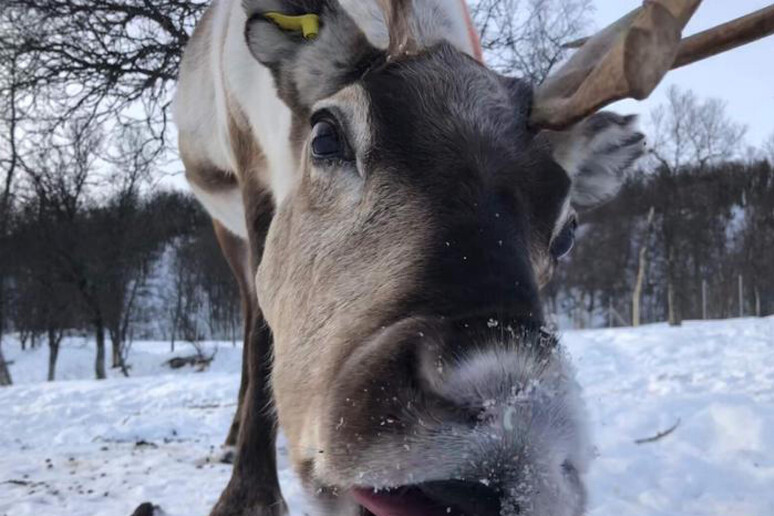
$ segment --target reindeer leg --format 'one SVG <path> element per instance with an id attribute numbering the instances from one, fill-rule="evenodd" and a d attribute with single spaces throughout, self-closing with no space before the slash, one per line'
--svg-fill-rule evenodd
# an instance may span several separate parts
<path id="1" fill-rule="evenodd" d="M 252 308 L 249 325 L 250 331 L 246 343 L 246 357 L 248 380 L 243 400 L 240 404 L 240 419 L 235 462 L 231 478 L 210 516 L 282 516 L 287 514 L 287 507 L 281 493 L 278 477 L 276 459 L 276 418 L 271 408 L 273 403 L 270 384 L 272 337 L 255 298 L 254 289 L 248 288 L 250 304 Z M 251 247 L 250 273 L 247 286 L 251 285 L 262 256 L 266 236 L 273 213 L 273 202 L 268 192 L 260 191 L 254 195 L 245 197 Z"/>
<path id="2" fill-rule="evenodd" d="M 250 286 L 250 255 L 248 246 L 245 240 L 231 233 L 217 220 L 213 220 L 213 225 L 218 242 L 238 284 L 242 306 L 244 336 L 241 379 L 237 408 L 224 445 L 228 449 L 227 454 L 231 454 L 231 460 L 224 460 L 224 462 L 233 462 L 233 454 L 238 441 L 242 407 L 249 382 L 249 359 L 250 337 L 252 326 L 253 312 L 255 304 Z"/>
<path id="3" fill-rule="evenodd" d="M 237 408 L 231 425 L 223 446 L 233 450 L 237 445 L 241 419 L 242 408 L 244 404 L 244 400 L 249 382 L 249 371 L 248 367 L 249 361 L 249 344 L 250 324 L 251 318 L 245 315 L 244 326 L 244 338 L 242 358 L 242 366 L 240 386 L 238 396 Z"/>
<path id="4" fill-rule="evenodd" d="M 235 268 L 235 274 L 240 284 L 245 318 L 245 335 L 241 381 L 237 409 L 225 445 L 234 447 L 234 466 L 231 479 L 212 511 L 210 516 L 282 516 L 288 513 L 282 497 L 277 474 L 275 445 L 276 437 L 274 417 L 270 410 L 271 396 L 268 382 L 270 369 L 271 335 L 260 312 L 251 300 L 249 289 L 242 291 L 244 274 L 238 274 Z M 236 262 L 229 250 L 235 241 L 244 242 L 229 233 L 215 220 L 214 225 L 219 242 L 232 268 Z M 152 516 L 158 512 L 151 503 L 144 503 L 138 507 L 132 516 Z"/>
<path id="5" fill-rule="evenodd" d="M 281 516 L 287 514 L 287 508 L 281 494 L 277 473 L 275 444 L 276 436 L 276 422 L 271 410 L 271 396 L 268 383 L 270 369 L 271 335 L 261 316 L 257 309 L 254 314 L 249 350 L 249 366 L 250 380 L 245 394 L 236 457 L 231 479 L 210 516 Z"/>

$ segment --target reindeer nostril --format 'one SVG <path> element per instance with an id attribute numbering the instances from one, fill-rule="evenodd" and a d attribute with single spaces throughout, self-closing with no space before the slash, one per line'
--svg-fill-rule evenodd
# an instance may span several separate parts
<path id="1" fill-rule="evenodd" d="M 445 507 L 448 514 L 455 514 L 469 516 L 500 516 L 501 510 L 500 494 L 498 490 L 479 482 L 471 482 L 459 480 L 447 480 L 449 481 L 427 482 L 417 486 L 422 492 L 438 506 Z"/>
<path id="2" fill-rule="evenodd" d="M 496 421 L 496 415 L 491 412 L 491 411 L 484 408 L 468 408 L 464 413 L 467 420 L 467 424 L 472 427 L 491 425 Z"/>

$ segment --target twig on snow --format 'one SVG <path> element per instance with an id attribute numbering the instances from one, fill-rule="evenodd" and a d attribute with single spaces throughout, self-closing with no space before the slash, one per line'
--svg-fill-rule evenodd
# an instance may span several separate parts
<path id="1" fill-rule="evenodd" d="M 681 423 L 681 419 L 679 417 L 674 425 L 668 429 L 662 432 L 660 432 L 654 436 L 635 440 L 634 443 L 638 445 L 653 443 L 658 441 L 668 436 L 674 432 L 678 428 Z"/>

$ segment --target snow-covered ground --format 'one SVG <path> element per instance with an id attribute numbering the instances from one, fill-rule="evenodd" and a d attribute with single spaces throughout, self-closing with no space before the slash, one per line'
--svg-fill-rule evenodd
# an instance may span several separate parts
<path id="1" fill-rule="evenodd" d="M 563 339 L 573 356 L 588 402 L 598 454 L 590 478 L 591 516 L 686 516 L 691 515 L 774 516 L 774 318 L 685 324 L 680 330 L 657 325 L 637 329 L 568 332 Z M 240 350 L 222 343 L 212 368 L 203 374 L 187 370 L 171 372 L 161 364 L 171 356 L 166 343 L 137 343 L 132 353 L 133 378 L 114 377 L 104 382 L 91 381 L 93 349 L 88 341 L 69 340 L 61 354 L 58 376 L 62 381 L 45 384 L 46 350 L 21 352 L 16 344 L 6 341 L 4 349 L 17 385 L 0 390 L 0 516 L 128 516 L 143 500 L 160 504 L 170 516 L 205 516 L 229 477 L 229 466 L 206 461 L 218 448 L 231 420 L 239 379 Z M 281 481 L 294 516 L 309 513 L 280 444 Z M 636 444 L 635 440 L 652 437 L 681 421 L 675 431 L 654 443 Z"/>

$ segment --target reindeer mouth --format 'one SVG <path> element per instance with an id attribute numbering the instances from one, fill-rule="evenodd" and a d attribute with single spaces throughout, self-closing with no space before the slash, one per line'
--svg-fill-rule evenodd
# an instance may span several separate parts
<path id="1" fill-rule="evenodd" d="M 494 489 L 477 482 L 455 481 L 431 482 L 385 490 L 376 490 L 372 488 L 356 488 L 351 491 L 354 500 L 362 507 L 361 516 L 500 516 L 500 496 Z"/>

